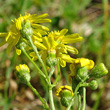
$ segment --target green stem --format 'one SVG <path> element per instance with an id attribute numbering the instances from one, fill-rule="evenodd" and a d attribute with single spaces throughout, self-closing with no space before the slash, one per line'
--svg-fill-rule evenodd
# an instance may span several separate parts
<path id="1" fill-rule="evenodd" d="M 52 87 L 50 85 L 49 90 L 49 100 L 51 108 L 51 110 L 55 110 L 55 108 L 53 100 Z"/>
<path id="2" fill-rule="evenodd" d="M 40 100 L 43 104 L 45 109 L 48 110 L 49 110 L 49 108 L 47 104 L 40 95 L 37 91 L 30 83 L 30 81 L 27 85 L 30 87 L 35 94 Z"/>
<path id="3" fill-rule="evenodd" d="M 78 94 L 78 110 L 81 110 L 81 96 L 82 95 Z"/>
<path id="4" fill-rule="evenodd" d="M 55 86 L 59 80 L 60 76 L 60 65 L 58 59 L 57 62 L 57 76 L 53 84 L 53 86 Z"/>
<path id="5" fill-rule="evenodd" d="M 32 41 L 30 36 L 27 36 L 30 43 L 34 51 L 40 62 L 42 66 L 47 79 L 49 82 L 49 79 L 47 71 L 45 66 L 41 58 L 41 56 L 40 56 L 36 47 L 33 43 L 33 41 Z"/>
<path id="6" fill-rule="evenodd" d="M 82 86 L 80 87 L 85 87 L 89 86 L 89 83 L 84 83 L 80 85 Z"/>
<path id="7" fill-rule="evenodd" d="M 51 70 L 49 74 L 49 77 L 50 79 L 53 74 L 55 70 L 55 67 L 53 66 L 52 65 Z"/>
<path id="8" fill-rule="evenodd" d="M 75 90 L 74 95 L 72 98 L 70 103 L 67 109 L 68 110 L 70 110 L 71 107 L 74 102 L 75 97 L 76 98 L 78 90 L 80 87 L 82 82 L 80 82 L 77 86 Z"/>
<path id="9" fill-rule="evenodd" d="M 82 110 L 85 110 L 86 106 L 86 89 L 87 88 L 83 87 L 83 105 Z"/>
<path id="10" fill-rule="evenodd" d="M 36 64 L 30 57 L 22 46 L 20 46 L 20 48 L 25 55 L 31 62 L 36 68 L 41 75 L 45 78 L 46 78 L 45 74 L 42 72 Z"/>
<path id="11" fill-rule="evenodd" d="M 43 68 L 44 72 L 46 76 L 47 81 L 49 88 L 49 99 L 50 105 L 52 110 L 55 110 L 53 99 L 52 88 L 51 81 L 49 77 L 45 66 L 41 58 L 41 55 L 40 57 L 36 47 L 33 43 L 33 41 L 32 41 L 30 36 L 27 36 L 30 43 L 33 49 L 41 64 Z"/>

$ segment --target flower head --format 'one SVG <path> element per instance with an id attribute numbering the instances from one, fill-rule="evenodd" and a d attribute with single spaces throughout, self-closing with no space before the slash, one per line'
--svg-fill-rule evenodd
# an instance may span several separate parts
<path id="1" fill-rule="evenodd" d="M 77 58 L 74 62 L 75 65 L 79 64 L 81 68 L 82 67 L 87 66 L 85 67 L 89 70 L 93 68 L 94 67 L 94 63 L 93 60 L 91 60 L 84 58 Z"/>
<path id="2" fill-rule="evenodd" d="M 60 97 L 61 99 L 60 100 L 62 105 L 66 107 L 68 107 L 68 106 L 70 103 L 71 99 L 74 94 L 72 90 L 71 86 L 64 85 L 66 86 L 62 86 L 56 91 L 56 95 Z"/>
<path id="3" fill-rule="evenodd" d="M 81 74 L 83 75 L 83 72 L 85 73 L 86 70 L 86 72 L 94 67 L 94 62 L 95 61 L 84 58 L 77 58 L 77 60 L 76 58 L 72 64 L 70 64 L 70 69 L 71 73 L 69 75 L 69 82 L 72 83 L 72 80 L 75 76 L 77 72 L 82 73 Z M 78 72 L 77 69 L 77 67 L 78 68 Z M 82 72 L 80 72 L 80 71 L 81 71 Z M 85 75 L 87 74 L 84 74 Z M 83 77 L 84 77 L 85 76 L 83 76 Z"/>
<path id="4" fill-rule="evenodd" d="M 72 96 L 75 94 L 73 92 L 71 86 L 65 85 L 60 87 L 59 87 L 56 92 L 56 95 L 60 97 L 61 96 L 61 92 L 65 90 L 67 90 L 71 92 Z"/>
<path id="5" fill-rule="evenodd" d="M 104 64 L 102 63 L 101 63 L 97 65 L 92 69 L 90 76 L 90 77 L 99 78 L 100 78 L 108 74 L 108 70 Z"/>
<path id="6" fill-rule="evenodd" d="M 20 81 L 26 84 L 28 83 L 26 82 L 29 82 L 31 78 L 30 73 L 30 71 L 27 65 L 25 64 L 21 64 L 17 66 L 16 67 L 16 75 L 19 79 Z"/>
<path id="7" fill-rule="evenodd" d="M 22 31 L 24 23 L 29 22 L 32 29 L 32 39 L 35 39 L 39 41 L 40 40 L 41 42 L 41 35 L 44 35 L 48 33 L 46 32 L 50 30 L 46 27 L 39 24 L 39 23 L 52 22 L 50 21 L 52 20 L 45 18 L 49 15 L 47 14 L 38 15 L 38 16 L 35 14 L 32 15 L 28 13 L 24 13 L 26 14 L 23 16 L 19 15 L 21 16 L 19 18 L 14 20 L 12 25 L 11 28 L 8 33 L 0 33 L 0 37 L 4 37 L 3 41 L 0 43 L 0 46 L 5 45 L 3 44 L 8 43 L 7 52 L 9 54 L 11 50 L 12 47 L 16 45 L 19 41 L 22 36 L 23 38 Z"/>
<path id="8" fill-rule="evenodd" d="M 42 43 L 39 42 L 35 40 L 34 43 L 36 46 L 36 47 L 40 49 L 39 55 L 40 54 L 42 58 L 43 59 L 45 60 L 50 54 L 54 54 L 57 60 L 58 59 L 59 61 L 61 66 L 64 67 L 66 66 L 66 62 L 71 63 L 75 60 L 69 56 L 68 53 L 69 52 L 71 52 L 73 54 L 78 54 L 78 53 L 77 49 L 71 46 L 67 45 L 69 43 L 74 43 L 78 42 L 82 40 L 82 37 L 77 34 L 65 35 L 66 34 L 68 30 L 67 29 L 63 29 L 60 31 L 51 32 L 48 34 L 49 35 L 42 38 Z M 36 57 L 33 51 L 31 54 L 30 52 L 30 56 L 34 58 L 32 59 L 37 59 L 37 55 Z"/>

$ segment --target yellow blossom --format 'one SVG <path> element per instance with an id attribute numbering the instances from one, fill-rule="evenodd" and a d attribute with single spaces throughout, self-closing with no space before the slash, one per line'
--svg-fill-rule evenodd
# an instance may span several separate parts
<path id="1" fill-rule="evenodd" d="M 16 70 L 17 72 L 24 71 L 30 72 L 30 71 L 27 65 L 25 64 L 18 64 L 20 65 L 16 66 Z"/>
<path id="2" fill-rule="evenodd" d="M 94 62 L 95 61 L 84 58 L 77 58 L 74 62 L 74 64 L 78 64 L 82 67 L 87 66 L 85 67 L 89 70 L 93 68 L 94 66 Z"/>
<path id="3" fill-rule="evenodd" d="M 51 32 L 47 35 L 49 36 L 42 37 L 42 43 L 39 42 L 35 40 L 34 43 L 35 46 L 40 49 L 40 55 L 44 61 L 45 62 L 47 56 L 52 52 L 54 53 L 56 57 L 59 61 L 61 66 L 64 67 L 66 66 L 66 62 L 71 63 L 75 60 L 69 56 L 68 53 L 69 52 L 71 52 L 73 54 L 78 54 L 78 50 L 75 48 L 66 44 L 70 43 L 74 43 L 78 42 L 82 40 L 82 37 L 77 34 L 65 35 L 67 33 L 67 29 L 63 29 L 60 31 Z M 30 56 L 34 58 L 32 59 L 37 59 L 37 57 L 33 52 L 29 54 L 31 55 Z M 43 58 L 44 57 L 46 58 Z"/>
<path id="4" fill-rule="evenodd" d="M 20 65 L 16 66 L 16 75 L 19 79 L 21 81 L 26 84 L 28 84 L 28 82 L 29 82 L 31 78 L 30 74 L 30 70 L 26 64 L 18 64 Z"/>
<path id="5" fill-rule="evenodd" d="M 77 58 L 76 60 L 75 58 L 72 64 L 70 64 L 70 69 L 71 73 L 69 75 L 69 82 L 72 83 L 72 77 L 73 79 L 76 73 L 76 69 L 78 65 L 78 67 L 82 67 L 87 66 L 85 67 L 89 70 L 93 68 L 94 66 L 94 62 L 95 61 L 84 58 Z"/>
<path id="6" fill-rule="evenodd" d="M 19 18 L 14 20 L 14 22 L 12 19 L 13 24 L 12 24 L 11 28 L 8 33 L 0 33 L 0 37 L 3 37 L 3 39 L 1 43 L 0 42 L 0 46 L 5 45 L 3 44 L 8 43 L 7 52 L 9 54 L 11 50 L 11 49 L 13 46 L 17 46 L 16 45 L 19 41 L 21 37 L 23 37 L 21 33 L 22 29 L 22 27 L 24 23 L 25 22 L 29 21 L 31 25 L 33 31 L 33 35 L 31 36 L 34 41 L 34 39 L 40 42 L 42 41 L 41 37 L 43 37 L 40 35 L 44 35 L 48 33 L 46 32 L 50 30 L 46 27 L 39 24 L 39 23 L 52 22 L 50 21 L 52 20 L 45 18 L 49 15 L 47 14 L 38 15 L 38 16 L 35 14 L 32 15 L 28 13 L 24 13 L 26 14 L 23 16 L 19 15 L 21 16 Z M 20 50 L 16 50 L 18 55 L 19 54 L 22 52 Z"/>
<path id="7" fill-rule="evenodd" d="M 72 87 L 67 85 L 63 85 L 65 86 L 61 86 L 57 89 L 56 94 L 56 95 L 60 97 L 61 92 L 64 90 L 69 90 L 71 93 L 73 97 L 74 94 L 72 90 Z"/>

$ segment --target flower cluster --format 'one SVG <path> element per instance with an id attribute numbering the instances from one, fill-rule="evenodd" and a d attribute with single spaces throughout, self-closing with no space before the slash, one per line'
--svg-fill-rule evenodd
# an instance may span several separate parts
<path id="1" fill-rule="evenodd" d="M 19 18 L 14 20 L 14 21 L 12 20 L 13 23 L 8 33 L 0 33 L 0 37 L 3 37 L 3 39 L 1 43 L 0 42 L 0 46 L 5 45 L 3 44 L 8 43 L 7 52 L 7 54 L 9 54 L 13 46 L 17 47 L 16 46 L 17 44 L 20 40 L 20 38 L 24 37 L 22 33 L 23 25 L 27 22 L 29 22 L 32 28 L 32 36 L 31 36 L 32 38 L 38 40 L 36 41 L 40 41 L 41 40 L 41 36 L 48 33 L 46 32 L 50 30 L 46 27 L 39 24 L 39 23 L 52 22 L 50 21 L 52 20 L 45 18 L 49 15 L 47 14 L 38 15 L 38 16 L 35 14 L 32 15 L 28 13 L 24 13 L 26 14 L 23 16 L 19 15 L 21 16 Z M 18 54 L 22 53 L 20 51 L 16 49 L 16 50 Z"/>
<path id="2" fill-rule="evenodd" d="M 17 66 L 16 67 L 16 75 L 19 79 L 20 81 L 26 84 L 29 82 L 30 82 L 31 76 L 30 75 L 30 71 L 27 65 L 25 64 L 21 64 Z"/>
<path id="3" fill-rule="evenodd" d="M 41 24 L 42 23 L 51 22 L 51 20 L 47 18 L 48 14 L 37 15 L 35 14 L 32 15 L 26 12 L 24 16 L 20 16 L 18 19 L 12 20 L 13 23 L 8 33 L 0 33 L 0 37 L 2 38 L 2 43 L 1 41 L 0 46 L 4 45 L 4 44 L 8 43 L 7 52 L 7 54 L 9 54 L 13 46 L 16 48 L 16 52 L 19 56 L 21 53 L 21 51 L 26 55 L 28 59 L 32 62 L 38 71 L 45 79 L 49 89 L 49 94 L 51 98 L 49 98 L 52 110 L 54 110 L 54 108 L 52 96 L 52 89 L 56 84 L 58 79 L 57 77 L 55 81 L 52 85 L 51 81 L 51 77 L 53 74 L 55 70 L 55 66 L 56 62 L 59 69 L 58 63 L 59 64 L 63 67 L 66 67 L 66 63 L 70 63 L 70 69 L 71 73 L 69 75 L 69 81 L 72 85 L 72 87 L 66 85 L 59 88 L 56 93 L 57 96 L 61 97 L 61 101 L 62 105 L 66 107 L 71 106 L 71 100 L 74 96 L 75 95 L 82 93 L 81 91 L 83 87 L 89 86 L 93 90 L 97 89 L 98 85 L 97 78 L 100 78 L 104 76 L 108 73 L 108 71 L 103 63 L 101 63 L 98 65 L 94 67 L 94 61 L 84 58 L 79 58 L 75 59 L 70 56 L 69 53 L 74 54 L 78 54 L 78 50 L 72 46 L 68 45 L 71 44 L 76 43 L 82 41 L 83 39 L 78 33 L 67 35 L 68 29 L 63 29 L 59 31 L 49 31 L 49 29 Z M 49 110 L 49 108 L 45 102 L 38 93 L 39 92 L 35 91 L 30 83 L 31 76 L 30 75 L 30 71 L 27 65 L 23 64 L 22 66 L 21 64 L 18 66 L 16 66 L 16 75 L 20 80 L 22 82 L 26 84 L 30 87 L 31 87 L 34 92 L 39 98 L 44 105 L 47 110 Z M 36 60 L 38 59 L 42 66 L 43 70 L 43 71 L 38 67 L 34 61 Z M 48 71 L 47 70 L 46 66 L 50 67 Z M 72 92 L 75 91 L 75 93 Z"/>
<path id="4" fill-rule="evenodd" d="M 77 60 L 76 58 L 72 64 L 70 64 L 70 69 L 71 73 L 69 75 L 69 82 L 72 83 L 72 79 L 74 78 L 76 74 L 78 69 L 84 67 L 86 67 L 87 70 L 91 70 L 94 66 L 94 61 L 84 58 L 77 58 Z"/>
<path id="5" fill-rule="evenodd" d="M 44 37 L 42 37 L 42 41 L 41 43 L 37 43 L 39 42 L 35 40 L 34 43 L 36 46 L 36 47 L 40 49 L 39 53 L 45 63 L 46 61 L 46 59 L 49 55 L 49 57 L 54 56 L 55 56 L 54 58 L 58 59 L 60 63 L 61 66 L 64 67 L 66 66 L 66 62 L 71 63 L 75 60 L 69 56 L 68 53 L 69 52 L 71 52 L 73 54 L 78 54 L 78 50 L 75 48 L 71 46 L 67 45 L 67 44 L 71 43 L 75 43 L 81 41 L 82 41 L 83 38 L 77 34 L 64 35 L 66 34 L 68 30 L 67 29 L 63 29 L 60 31 L 56 31 L 48 33 L 48 35 Z M 34 60 L 38 59 L 37 58 L 37 55 L 36 57 L 35 52 L 31 52 L 30 55 L 33 59 Z"/>

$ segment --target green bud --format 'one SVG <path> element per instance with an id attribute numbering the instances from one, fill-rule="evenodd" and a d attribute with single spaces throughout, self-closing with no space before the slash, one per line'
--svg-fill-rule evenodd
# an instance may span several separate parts
<path id="1" fill-rule="evenodd" d="M 79 81 L 82 81 L 87 79 L 88 77 L 88 68 L 87 70 L 86 66 L 82 67 L 81 67 L 77 69 L 76 79 Z"/>
<path id="2" fill-rule="evenodd" d="M 27 38 L 27 36 L 32 36 L 33 34 L 33 32 L 30 21 L 28 19 L 26 22 L 25 20 L 22 24 L 22 28 L 21 33 L 22 33 L 24 38 Z"/>
<path id="3" fill-rule="evenodd" d="M 31 76 L 30 75 L 30 71 L 27 65 L 23 64 L 24 65 L 19 64 L 21 65 L 16 66 L 16 75 L 22 83 L 28 84 L 29 81 L 30 83 Z"/>
<path id="4" fill-rule="evenodd" d="M 89 82 L 89 86 L 92 90 L 96 90 L 98 87 L 98 82 L 95 80 L 93 80 Z"/>
<path id="5" fill-rule="evenodd" d="M 62 105 L 66 107 L 68 107 L 69 103 L 70 104 L 72 96 L 71 91 L 67 90 L 63 90 L 61 93 L 61 100 L 60 100 Z"/>
<path id="6" fill-rule="evenodd" d="M 99 64 L 94 68 L 93 69 L 91 72 L 90 77 L 99 78 L 103 77 L 104 76 L 108 73 L 108 71 L 104 64 L 102 63 Z"/>

